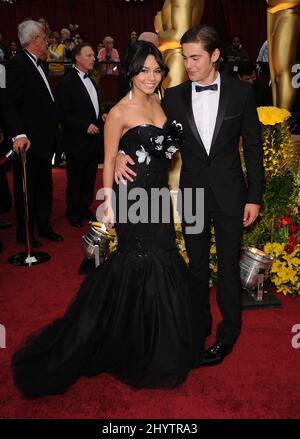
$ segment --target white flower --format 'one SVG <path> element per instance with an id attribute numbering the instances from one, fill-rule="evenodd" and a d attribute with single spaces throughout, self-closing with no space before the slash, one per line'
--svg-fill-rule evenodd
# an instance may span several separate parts
<path id="1" fill-rule="evenodd" d="M 176 127 L 180 132 L 183 131 L 183 127 L 181 123 L 179 123 L 175 120 L 173 120 L 172 123 L 172 125 L 175 125 Z"/>
<path id="2" fill-rule="evenodd" d="M 140 151 L 136 151 L 136 155 L 138 156 L 138 161 L 139 163 L 143 163 L 146 159 L 146 163 L 148 166 L 149 162 L 150 164 L 151 158 L 148 152 L 146 151 L 142 145 L 140 145 L 141 150 Z"/>
<path id="3" fill-rule="evenodd" d="M 178 149 L 179 148 L 177 148 L 173 145 L 171 145 L 167 150 L 165 153 L 166 158 L 171 159 L 173 155 Z"/>
<path id="4" fill-rule="evenodd" d="M 171 145 L 167 150 L 167 152 L 174 154 L 177 150 L 177 148 L 173 145 Z"/>
<path id="5" fill-rule="evenodd" d="M 158 136 L 150 139 L 154 142 L 155 145 L 155 149 L 158 151 L 161 151 L 163 147 L 164 136 L 162 135 Z"/>

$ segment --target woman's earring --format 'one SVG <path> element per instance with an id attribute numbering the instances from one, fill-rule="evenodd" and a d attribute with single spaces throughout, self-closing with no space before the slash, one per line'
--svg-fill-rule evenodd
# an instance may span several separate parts
<path id="1" fill-rule="evenodd" d="M 160 102 L 162 98 L 160 88 L 156 89 L 158 90 L 158 95 Z"/>
<path id="2" fill-rule="evenodd" d="M 128 95 L 129 100 L 132 100 L 132 82 L 131 80 L 129 85 L 130 87 L 129 93 L 129 97 Z"/>

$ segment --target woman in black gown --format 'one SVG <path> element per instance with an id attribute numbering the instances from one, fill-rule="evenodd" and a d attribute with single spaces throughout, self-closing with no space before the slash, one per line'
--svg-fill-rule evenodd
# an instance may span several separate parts
<path id="1" fill-rule="evenodd" d="M 180 140 L 180 126 L 175 122 L 167 121 L 155 91 L 167 72 L 159 51 L 150 43 L 141 41 L 135 44 L 130 54 L 128 69 L 131 90 L 109 113 L 105 126 L 105 157 L 103 177 L 106 197 L 104 221 L 108 228 L 115 224 L 118 240 L 118 247 L 108 260 L 84 280 L 79 291 L 63 316 L 26 340 L 23 346 L 13 355 L 13 370 L 15 383 L 26 398 L 65 392 L 80 376 L 93 376 L 102 372 L 108 372 L 124 382 L 136 387 L 174 387 L 183 382 L 189 370 L 200 365 L 204 350 L 204 324 L 200 294 L 193 287 L 192 275 L 176 249 L 173 219 L 166 221 L 160 211 L 156 221 L 151 220 L 151 189 L 167 189 L 169 159 L 176 149 L 176 145 Z M 136 158 L 132 168 L 138 174 L 133 182 L 128 182 L 126 188 L 143 191 L 149 211 L 149 221 L 136 221 L 137 212 L 134 208 L 135 201 L 129 200 L 127 205 L 128 221 L 120 220 L 120 211 L 113 209 L 110 188 L 114 189 L 118 206 L 125 186 L 113 184 L 114 164 L 119 149 Z M 172 213 L 170 200 L 163 204 Z"/>

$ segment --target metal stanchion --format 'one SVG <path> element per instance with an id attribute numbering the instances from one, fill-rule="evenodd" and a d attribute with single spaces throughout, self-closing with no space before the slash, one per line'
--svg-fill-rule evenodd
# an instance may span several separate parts
<path id="1" fill-rule="evenodd" d="M 41 264 L 48 261 L 50 259 L 50 255 L 46 253 L 42 252 L 31 252 L 31 248 L 29 228 L 29 218 L 28 195 L 27 187 L 26 166 L 26 153 L 24 147 L 21 152 L 22 168 L 22 180 L 24 201 L 25 219 L 26 243 L 26 252 L 22 252 L 10 257 L 8 260 L 9 263 L 16 266 L 28 266 Z"/>

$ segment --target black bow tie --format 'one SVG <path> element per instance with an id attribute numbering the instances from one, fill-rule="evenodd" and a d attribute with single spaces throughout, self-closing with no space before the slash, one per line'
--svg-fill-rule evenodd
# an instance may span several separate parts
<path id="1" fill-rule="evenodd" d="M 90 72 L 89 74 L 88 72 L 84 74 L 83 77 L 84 79 L 89 78 L 90 78 Z M 76 71 L 80 76 L 80 73 L 84 73 L 80 71 L 76 68 L 75 69 Z"/>
<path id="2" fill-rule="evenodd" d="M 40 66 L 42 62 L 42 60 L 41 59 L 37 59 L 36 62 L 37 66 Z"/>
<path id="3" fill-rule="evenodd" d="M 195 88 L 196 92 L 200 92 L 208 90 L 217 91 L 218 89 L 218 84 L 210 84 L 212 85 L 204 86 L 196 85 Z"/>

